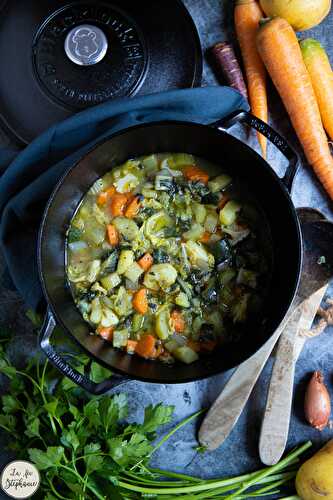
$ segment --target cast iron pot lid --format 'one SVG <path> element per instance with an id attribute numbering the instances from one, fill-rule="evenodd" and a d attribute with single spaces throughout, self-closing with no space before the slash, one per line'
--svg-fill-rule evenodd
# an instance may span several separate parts
<path id="1" fill-rule="evenodd" d="M 0 120 L 6 131 L 22 143 L 27 143 L 55 123 L 65 119 L 78 111 L 114 98 L 147 94 L 171 89 L 192 87 L 200 84 L 202 71 L 202 56 L 199 38 L 193 20 L 180 0 L 151 0 L 137 1 L 131 0 L 55 2 L 41 2 L 34 0 L 5 1 L 0 13 L 0 52 L 1 60 L 0 83 Z"/>

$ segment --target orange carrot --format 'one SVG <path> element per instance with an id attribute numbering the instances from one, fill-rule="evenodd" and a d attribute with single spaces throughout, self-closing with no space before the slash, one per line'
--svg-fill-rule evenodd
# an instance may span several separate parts
<path id="1" fill-rule="evenodd" d="M 108 238 L 110 245 L 115 246 L 117 246 L 119 243 L 119 235 L 117 230 L 115 226 L 111 224 L 107 225 L 107 232 Z"/>
<path id="2" fill-rule="evenodd" d="M 107 193 L 108 192 L 104 191 L 100 193 L 97 198 L 97 204 L 100 206 L 102 206 L 106 204 L 107 200 Z"/>
<path id="3" fill-rule="evenodd" d="M 230 199 L 228 195 L 227 194 L 223 194 L 222 198 L 221 199 L 218 204 L 218 208 L 221 210 L 226 204 L 229 200 Z"/>
<path id="4" fill-rule="evenodd" d="M 213 351 L 216 347 L 218 343 L 214 340 L 208 340 L 201 342 L 197 341 L 193 341 L 194 340 L 188 340 L 186 345 L 196 352 L 209 352 Z"/>
<path id="5" fill-rule="evenodd" d="M 157 353 L 157 351 L 155 347 L 156 342 L 156 338 L 153 335 L 149 334 L 145 334 L 138 342 L 135 351 L 139 356 L 146 358 L 152 358 L 156 357 Z"/>
<path id="6" fill-rule="evenodd" d="M 210 352 L 214 350 L 217 344 L 218 343 L 214 340 L 205 340 L 207 341 L 200 342 L 200 351 L 206 352 Z"/>
<path id="7" fill-rule="evenodd" d="M 105 327 L 99 326 L 97 329 L 97 333 L 104 339 L 110 341 L 112 341 L 114 328 L 112 327 Z"/>
<path id="8" fill-rule="evenodd" d="M 256 36 L 259 26 L 259 22 L 263 15 L 259 5 L 255 0 L 236 0 L 236 4 L 234 14 L 236 32 L 241 50 L 247 81 L 250 106 L 253 114 L 265 122 L 267 122 L 268 117 L 267 102 L 266 79 L 266 73 L 264 65 L 259 56 L 256 45 Z M 263 157 L 266 158 L 266 152 L 267 140 L 262 134 L 258 133 L 258 139 L 262 152 Z"/>
<path id="9" fill-rule="evenodd" d="M 128 192 L 122 193 L 126 196 L 127 200 L 128 203 L 132 201 L 135 197 L 135 195 L 130 191 Z"/>
<path id="10" fill-rule="evenodd" d="M 151 254 L 150 253 L 146 253 L 137 261 L 139 262 L 137 262 L 144 271 L 148 271 L 153 264 L 153 258 Z"/>
<path id="11" fill-rule="evenodd" d="M 133 295 L 132 304 L 134 308 L 137 312 L 141 314 L 145 314 L 148 310 L 148 306 L 147 291 L 145 288 L 143 288 L 139 290 Z"/>
<path id="12" fill-rule="evenodd" d="M 324 49 L 319 42 L 313 39 L 304 39 L 300 44 L 304 62 L 309 73 L 318 104 L 323 124 L 329 137 L 333 140 L 333 74 L 329 59 Z"/>
<path id="13" fill-rule="evenodd" d="M 182 333 L 185 329 L 186 324 L 182 314 L 180 311 L 175 309 L 175 310 L 172 311 L 171 316 L 171 321 L 175 331 L 178 333 Z"/>
<path id="14" fill-rule="evenodd" d="M 294 31 L 287 21 L 281 18 L 274 18 L 261 26 L 257 38 L 257 44 L 260 55 L 281 97 L 295 130 L 302 145 L 307 159 L 330 196 L 333 200 L 333 159 L 330 153 L 326 135 L 322 125 L 319 109 L 309 75 L 304 63 L 298 41 Z"/>
<path id="15" fill-rule="evenodd" d="M 111 215 L 115 217 L 124 215 L 126 205 L 128 201 L 128 199 L 126 195 L 121 193 L 115 193 L 111 198 L 110 205 Z"/>
<path id="16" fill-rule="evenodd" d="M 205 231 L 201 237 L 199 239 L 200 242 L 205 244 L 209 242 L 210 240 L 211 234 L 207 231 Z"/>
<path id="17" fill-rule="evenodd" d="M 139 196 L 135 196 L 132 200 L 132 201 L 129 202 L 125 211 L 125 217 L 130 218 L 134 218 L 137 214 L 139 210 L 141 203 L 140 198 Z"/>
<path id="18" fill-rule="evenodd" d="M 199 352 L 200 350 L 200 346 L 199 342 L 195 341 L 190 339 L 191 340 L 188 340 L 186 345 L 190 348 L 196 352 Z"/>
<path id="19" fill-rule="evenodd" d="M 209 179 L 209 175 L 204 171 L 195 165 L 189 165 L 184 167 L 183 172 L 186 178 L 193 182 L 198 181 L 203 182 L 201 183 L 207 184 Z"/>
<path id="20" fill-rule="evenodd" d="M 126 347 L 127 353 L 131 354 L 135 352 L 138 342 L 134 340 L 129 340 L 127 341 L 127 345 Z"/>
<path id="21" fill-rule="evenodd" d="M 116 190 L 114 186 L 111 186 L 111 187 L 104 191 L 99 194 L 97 198 L 97 204 L 100 206 L 102 206 L 106 204 L 109 198 L 113 196 L 115 194 Z"/>

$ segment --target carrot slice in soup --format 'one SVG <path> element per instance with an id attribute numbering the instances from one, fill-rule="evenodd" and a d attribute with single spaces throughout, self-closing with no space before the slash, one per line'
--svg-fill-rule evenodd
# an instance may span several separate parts
<path id="1" fill-rule="evenodd" d="M 100 206 L 102 206 L 106 204 L 109 198 L 113 196 L 116 192 L 116 190 L 114 186 L 111 186 L 111 187 L 104 191 L 99 194 L 97 198 L 97 204 Z"/>
<path id="2" fill-rule="evenodd" d="M 209 242 L 210 241 L 210 237 L 212 235 L 207 231 L 206 230 L 200 238 L 199 241 L 204 244 Z"/>
<path id="3" fill-rule="evenodd" d="M 127 203 L 128 200 L 126 195 L 121 193 L 116 193 L 111 197 L 110 206 L 111 213 L 113 217 L 122 216 L 124 215 L 125 210 Z"/>
<path id="4" fill-rule="evenodd" d="M 129 340 L 128 339 L 127 344 L 126 348 L 128 354 L 129 353 L 131 354 L 135 352 L 138 342 L 134 340 Z"/>
<path id="5" fill-rule="evenodd" d="M 156 342 L 156 338 L 152 335 L 150 334 L 146 334 L 148 335 L 145 335 L 139 340 L 137 345 L 135 351 L 139 356 L 146 358 L 152 358 L 156 357 L 156 350 L 155 346 Z"/>
<path id="6" fill-rule="evenodd" d="M 97 329 L 97 333 L 104 339 L 110 341 L 112 341 L 114 328 L 112 327 L 98 327 Z"/>
<path id="7" fill-rule="evenodd" d="M 107 230 L 108 240 L 111 246 L 117 246 L 119 243 L 119 235 L 117 230 L 114 225 L 110 224 L 108 225 L 107 226 Z"/>
<path id="8" fill-rule="evenodd" d="M 148 310 L 148 306 L 147 291 L 144 287 L 135 293 L 132 300 L 132 304 L 134 308 L 137 312 L 141 314 L 145 314 Z"/>
<path id="9" fill-rule="evenodd" d="M 143 270 L 146 271 L 150 269 L 150 268 L 153 264 L 153 258 L 151 254 L 149 253 L 145 253 L 138 261 L 138 263 Z"/>
<path id="10" fill-rule="evenodd" d="M 185 329 L 186 324 L 182 314 L 180 311 L 176 310 L 174 310 L 171 314 L 171 320 L 174 328 L 177 333 L 180 333 L 184 331 Z"/>
<path id="11" fill-rule="evenodd" d="M 185 167 L 184 166 L 183 172 L 184 176 L 189 180 L 193 182 L 199 181 L 205 184 L 207 184 L 209 179 L 209 175 L 204 171 L 195 165 L 189 165 Z"/>
<path id="12" fill-rule="evenodd" d="M 125 211 L 125 217 L 130 218 L 134 218 L 137 214 L 140 208 L 141 203 L 140 198 L 139 196 L 135 196 L 133 200 L 129 202 Z"/>

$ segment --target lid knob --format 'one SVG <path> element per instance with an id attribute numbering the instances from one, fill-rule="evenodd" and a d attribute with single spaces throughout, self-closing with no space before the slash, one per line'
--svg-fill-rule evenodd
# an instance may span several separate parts
<path id="1" fill-rule="evenodd" d="M 108 42 L 106 37 L 102 30 L 96 26 L 88 24 L 82 24 L 84 25 L 77 26 L 70 30 L 66 37 L 64 46 L 66 54 L 72 62 L 78 65 L 83 65 L 83 66 L 96 64 L 104 58 L 108 48 Z"/>

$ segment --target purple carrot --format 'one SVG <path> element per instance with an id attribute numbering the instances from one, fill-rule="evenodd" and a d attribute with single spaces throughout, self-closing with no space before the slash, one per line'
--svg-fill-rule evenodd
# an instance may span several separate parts
<path id="1" fill-rule="evenodd" d="M 241 69 L 238 62 L 232 46 L 227 42 L 221 42 L 216 44 L 212 47 L 211 51 L 213 55 L 218 69 L 222 74 L 224 78 L 229 85 L 237 90 L 248 100 L 248 96 L 246 86 L 244 80 Z"/>

